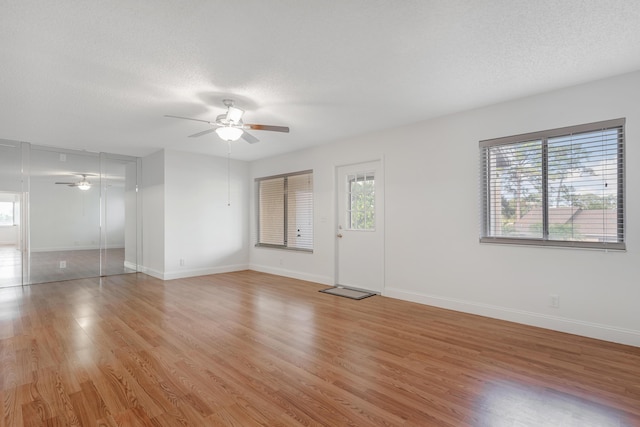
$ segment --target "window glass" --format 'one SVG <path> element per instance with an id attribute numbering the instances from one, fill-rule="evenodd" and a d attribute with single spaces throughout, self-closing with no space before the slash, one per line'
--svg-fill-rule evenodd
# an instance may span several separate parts
<path id="1" fill-rule="evenodd" d="M 258 198 L 258 210 L 257 214 L 258 228 L 257 246 L 264 246 L 311 251 L 313 247 L 313 174 L 309 171 L 256 179 Z"/>
<path id="2" fill-rule="evenodd" d="M 348 218 L 349 229 L 354 230 L 375 230 L 375 180 L 373 172 L 364 172 L 347 176 L 348 194 L 347 214 Z"/>
<path id="3" fill-rule="evenodd" d="M 604 247 L 614 249 L 624 249 L 624 172 L 624 119 L 610 121 L 480 142 L 482 183 L 482 242 L 532 244 L 585 247 Z"/>

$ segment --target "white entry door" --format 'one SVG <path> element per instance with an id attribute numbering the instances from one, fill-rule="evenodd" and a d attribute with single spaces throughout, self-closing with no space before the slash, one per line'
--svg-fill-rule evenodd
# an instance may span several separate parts
<path id="1" fill-rule="evenodd" d="M 337 228 L 336 232 L 337 246 L 337 285 L 382 293 L 384 285 L 384 179 L 381 160 L 338 167 L 336 171 L 337 187 Z"/>

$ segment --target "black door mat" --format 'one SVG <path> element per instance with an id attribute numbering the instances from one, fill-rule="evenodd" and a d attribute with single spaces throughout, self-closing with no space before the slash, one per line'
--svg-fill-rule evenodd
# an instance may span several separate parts
<path id="1" fill-rule="evenodd" d="M 376 293 L 369 292 L 351 289 L 340 287 L 334 287 L 325 289 L 318 291 L 329 294 L 348 298 L 356 300 L 360 300 L 366 298 L 376 295 Z"/>

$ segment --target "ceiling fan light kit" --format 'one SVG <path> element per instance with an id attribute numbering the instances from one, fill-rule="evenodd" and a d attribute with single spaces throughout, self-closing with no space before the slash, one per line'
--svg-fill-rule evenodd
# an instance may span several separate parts
<path id="1" fill-rule="evenodd" d="M 86 180 L 77 184 L 77 188 L 83 191 L 89 190 L 91 188 L 91 184 L 87 181 Z"/>
<path id="2" fill-rule="evenodd" d="M 245 111 L 239 108 L 234 106 L 234 101 L 230 99 L 224 99 L 223 102 L 227 109 L 226 114 L 221 114 L 217 116 L 214 122 L 206 120 L 170 115 L 164 115 L 167 117 L 202 122 L 206 123 L 214 127 L 188 136 L 191 137 L 199 137 L 215 131 L 218 136 L 223 140 L 227 142 L 231 142 L 236 141 L 241 138 L 251 144 L 258 142 L 257 138 L 247 132 L 246 129 L 265 131 L 289 132 L 289 128 L 285 126 L 279 126 L 256 124 L 245 124 L 242 120 Z"/>
<path id="3" fill-rule="evenodd" d="M 82 191 L 86 191 L 90 189 L 92 185 L 87 179 L 87 175 L 92 175 L 94 174 L 76 174 L 81 177 L 83 178 L 78 182 L 55 182 L 55 184 L 64 185 L 66 185 L 70 187 L 75 187 Z"/>
<path id="4" fill-rule="evenodd" d="M 216 134 L 223 140 L 230 142 L 237 141 L 243 135 L 244 131 L 240 128 L 229 126 L 225 126 L 223 127 L 219 127 L 215 129 Z"/>

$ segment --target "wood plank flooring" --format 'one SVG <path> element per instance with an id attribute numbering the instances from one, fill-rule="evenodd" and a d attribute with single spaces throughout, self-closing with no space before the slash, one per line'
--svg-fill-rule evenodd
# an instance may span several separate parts
<path id="1" fill-rule="evenodd" d="M 163 282 L 142 274 L 127 275 L 0 289 L 0 426 L 13 426 L 394 426 L 640 426 L 640 349 L 420 305 L 377 296 L 357 301 L 317 292 L 322 285 L 248 271 Z"/>

